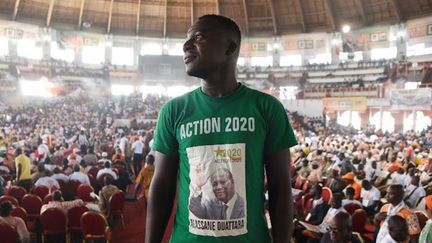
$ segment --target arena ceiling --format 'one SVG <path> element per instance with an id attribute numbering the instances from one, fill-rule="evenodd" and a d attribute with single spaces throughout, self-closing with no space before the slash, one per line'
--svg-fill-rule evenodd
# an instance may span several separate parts
<path id="1" fill-rule="evenodd" d="M 62 29 L 72 29 L 103 33 L 110 33 L 116 35 L 134 35 L 156 37 L 183 37 L 190 24 L 200 16 L 209 13 L 221 14 L 233 18 L 240 26 L 245 36 L 262 36 L 269 37 L 277 35 L 323 31 L 339 31 L 342 25 L 347 24 L 354 26 L 368 26 L 381 23 L 388 24 L 393 24 L 417 17 L 432 15 L 432 0 L 0 0 L 0 14 L 2 18 Z"/>

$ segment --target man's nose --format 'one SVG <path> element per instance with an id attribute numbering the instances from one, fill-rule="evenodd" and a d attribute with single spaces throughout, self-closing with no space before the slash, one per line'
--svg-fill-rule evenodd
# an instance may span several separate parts
<path id="1" fill-rule="evenodd" d="M 193 48 L 193 40 L 191 39 L 187 39 L 189 40 L 186 40 L 183 46 L 183 52 L 187 52 L 189 50 Z"/>

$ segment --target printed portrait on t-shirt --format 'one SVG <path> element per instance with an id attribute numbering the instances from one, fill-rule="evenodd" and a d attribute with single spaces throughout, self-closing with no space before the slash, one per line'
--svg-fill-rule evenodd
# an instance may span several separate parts
<path id="1" fill-rule="evenodd" d="M 216 236 L 233 236 L 247 233 L 246 222 L 246 212 L 245 173 L 245 144 L 240 143 L 236 144 L 229 144 L 209 145 L 192 147 L 186 149 L 190 165 L 190 175 L 189 216 L 189 231 L 194 234 L 199 235 Z"/>

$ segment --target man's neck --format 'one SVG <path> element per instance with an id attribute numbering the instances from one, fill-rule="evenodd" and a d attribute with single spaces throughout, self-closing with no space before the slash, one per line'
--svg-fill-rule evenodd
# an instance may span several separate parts
<path id="1" fill-rule="evenodd" d="M 227 81 L 223 80 L 220 80 L 220 82 L 216 81 L 202 80 L 202 91 L 209 96 L 216 97 L 222 97 L 230 94 L 234 92 L 239 85 L 239 84 L 235 78 L 234 78 Z"/>

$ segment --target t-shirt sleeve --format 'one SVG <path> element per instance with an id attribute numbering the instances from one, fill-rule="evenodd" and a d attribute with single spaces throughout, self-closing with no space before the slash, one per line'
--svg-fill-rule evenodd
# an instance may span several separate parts
<path id="1" fill-rule="evenodd" d="M 274 98 L 272 98 L 269 103 L 267 111 L 267 133 L 265 141 L 265 153 L 268 154 L 280 151 L 287 148 L 297 145 L 297 141 L 294 134 L 293 130 L 291 126 L 286 112 L 283 106 L 279 101 Z"/>
<path id="2" fill-rule="evenodd" d="M 178 150 L 178 142 L 175 136 L 175 128 L 173 118 L 174 115 L 170 107 L 170 102 L 163 106 L 160 112 L 156 127 L 153 144 L 152 148 L 157 151 L 163 154 L 173 156 L 177 154 Z"/>

